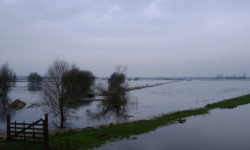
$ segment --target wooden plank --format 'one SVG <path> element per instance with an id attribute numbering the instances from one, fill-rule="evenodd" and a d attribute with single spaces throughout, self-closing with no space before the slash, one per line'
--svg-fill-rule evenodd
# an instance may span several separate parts
<path id="1" fill-rule="evenodd" d="M 17 136 L 15 137 L 17 138 L 27 139 L 25 138 L 29 139 L 33 139 L 33 137 L 31 136 L 23 136 L 19 135 Z M 43 139 L 43 137 L 36 137 L 36 139 Z"/>
<path id="2" fill-rule="evenodd" d="M 10 127 L 10 129 L 23 129 L 25 128 L 19 127 L 15 127 L 17 128 L 13 127 Z M 43 130 L 43 128 L 35 128 L 35 130 Z M 27 130 L 33 130 L 31 129 L 25 129 Z M 23 130 L 21 130 L 20 131 L 16 131 L 19 132 Z M 12 131 L 13 130 L 11 130 L 11 131 Z"/>
<path id="3" fill-rule="evenodd" d="M 32 125 L 33 127 L 33 123 L 25 123 L 26 126 Z M 16 123 L 17 127 L 19 124 L 19 126 L 23 126 L 23 123 Z M 43 124 L 37 124 L 34 126 L 43 126 Z M 15 121 L 14 123 L 10 123 L 10 125 L 15 125 Z"/>
<path id="4" fill-rule="evenodd" d="M 20 135 L 25 134 L 32 134 L 43 135 L 45 133 L 41 132 L 22 132 L 24 133 L 20 133 Z"/>

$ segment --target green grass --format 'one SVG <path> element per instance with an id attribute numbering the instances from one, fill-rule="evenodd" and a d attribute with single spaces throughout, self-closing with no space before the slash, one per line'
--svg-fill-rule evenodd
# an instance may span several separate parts
<path id="1" fill-rule="evenodd" d="M 211 104 L 209 104 L 205 107 L 209 109 L 214 109 L 218 108 L 223 109 L 227 109 L 234 108 L 241 105 L 249 104 L 250 102 L 250 95 L 246 95 L 244 96 L 243 96 L 227 100 L 226 100 L 219 102 Z"/>
<path id="2" fill-rule="evenodd" d="M 89 128 L 91 129 L 73 130 L 67 131 L 50 137 L 51 149 L 59 150 L 66 149 L 67 146 L 73 149 L 79 148 L 83 149 L 87 149 L 100 146 L 101 145 L 108 142 L 125 138 L 130 138 L 134 135 L 144 134 L 148 132 L 153 131 L 160 127 L 169 125 L 175 123 L 184 123 L 188 117 L 196 116 L 201 115 L 208 114 L 210 110 L 215 109 L 223 109 L 234 108 L 241 105 L 250 104 L 250 95 L 246 95 L 240 97 L 222 101 L 217 103 L 209 104 L 205 107 L 191 110 L 187 110 L 175 112 L 170 114 L 163 115 L 149 120 L 143 120 L 126 123 L 119 124 L 115 125 L 104 126 L 97 129 Z M 12 150 L 15 145 L 20 150 L 33 150 L 34 146 L 41 147 L 41 146 L 34 144 L 29 148 L 30 144 L 20 143 L 5 143 L 0 145 L 1 150 L 5 148 Z M 66 144 L 67 142 L 68 139 L 68 144 Z"/>

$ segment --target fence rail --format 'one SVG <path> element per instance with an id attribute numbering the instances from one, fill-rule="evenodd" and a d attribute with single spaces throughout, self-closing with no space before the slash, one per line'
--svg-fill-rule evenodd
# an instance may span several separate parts
<path id="1" fill-rule="evenodd" d="M 48 126 L 48 116 L 46 113 L 44 119 L 40 119 L 32 123 L 20 122 L 11 122 L 11 116 L 9 115 L 7 115 L 7 140 L 10 141 L 22 140 L 26 141 L 35 142 L 43 142 L 44 145 L 47 150 L 49 147 L 49 136 L 48 131 L 49 133 Z"/>

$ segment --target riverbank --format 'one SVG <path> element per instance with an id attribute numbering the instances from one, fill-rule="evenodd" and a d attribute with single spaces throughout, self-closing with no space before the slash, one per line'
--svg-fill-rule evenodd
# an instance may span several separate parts
<path id="1" fill-rule="evenodd" d="M 201 115 L 208 114 L 210 110 L 217 109 L 229 109 L 234 108 L 241 105 L 250 104 L 250 95 L 246 95 L 240 97 L 227 100 L 224 100 L 220 102 L 209 104 L 204 107 L 196 109 L 180 111 L 169 114 L 164 115 L 154 118 L 150 120 L 143 120 L 126 123 L 113 125 L 111 124 L 106 126 L 102 126 L 95 128 L 88 128 L 82 129 L 61 131 L 56 133 L 50 137 L 51 149 L 55 150 L 59 150 L 66 149 L 69 147 L 73 149 L 87 149 L 97 147 L 103 144 L 108 142 L 125 138 L 133 138 L 132 136 L 146 133 L 154 130 L 160 127 L 169 125 L 175 123 L 183 123 L 190 117 Z M 36 144 L 24 143 L 19 143 L 10 142 L 6 143 L 0 143 L 0 149 L 6 149 L 13 150 L 18 148 L 20 150 L 25 149 L 29 150 L 36 149 L 41 149 L 41 145 Z"/>

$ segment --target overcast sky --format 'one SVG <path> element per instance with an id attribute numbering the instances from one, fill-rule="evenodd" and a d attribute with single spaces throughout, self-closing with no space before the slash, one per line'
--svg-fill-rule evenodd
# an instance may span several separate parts
<path id="1" fill-rule="evenodd" d="M 218 73 L 228 75 L 241 74 L 245 73 L 250 76 L 250 0 L 0 0 L 0 65 L 7 61 L 12 69 L 19 75 L 26 75 L 32 72 L 45 73 L 50 63 L 57 57 L 68 61 L 77 65 L 84 70 L 90 70 L 97 76 L 108 76 L 113 72 L 116 65 L 128 65 L 128 76 L 214 76 Z"/>

